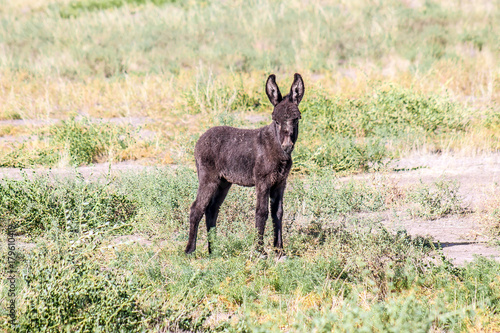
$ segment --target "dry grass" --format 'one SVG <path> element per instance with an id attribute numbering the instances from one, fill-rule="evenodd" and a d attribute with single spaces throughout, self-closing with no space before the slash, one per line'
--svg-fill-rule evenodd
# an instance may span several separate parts
<path id="1" fill-rule="evenodd" d="M 0 118 L 7 120 L 1 129 L 1 134 L 14 136 L 32 134 L 46 126 L 46 122 L 78 116 L 97 118 L 119 118 L 112 121 L 131 123 L 145 121 L 141 126 L 155 134 L 150 139 L 155 149 L 129 149 L 123 159 L 152 159 L 157 162 L 190 162 L 193 141 L 208 127 L 220 124 L 226 124 L 247 127 L 257 127 L 263 122 L 253 123 L 248 121 L 249 117 L 257 116 L 261 119 L 270 119 L 271 108 L 264 94 L 262 86 L 265 79 L 265 72 L 255 72 L 235 75 L 230 73 L 215 74 L 201 68 L 183 71 L 178 74 L 131 76 L 109 80 L 94 78 L 78 81 L 61 78 L 48 80 L 22 73 L 6 72 L 0 78 Z M 500 76 L 487 66 L 494 66 L 486 61 L 473 65 L 458 67 L 448 62 L 439 62 L 425 74 L 413 73 L 409 71 L 399 72 L 391 76 L 384 76 L 382 72 L 351 69 L 333 75 L 309 73 L 304 74 L 308 89 L 307 100 L 318 88 L 334 96 L 356 98 L 372 94 L 375 89 L 389 89 L 393 84 L 426 94 L 440 94 L 467 106 L 473 113 L 469 116 L 477 122 L 465 133 L 447 134 L 436 142 L 430 142 L 423 138 L 418 141 L 400 142 L 395 146 L 387 146 L 401 156 L 413 150 L 432 152 L 438 150 L 473 156 L 480 153 L 499 149 L 498 125 L 487 127 L 483 126 L 481 119 L 499 111 L 500 89 L 493 89 L 500 84 Z M 263 104 L 258 107 L 234 106 L 234 98 L 238 90 Z M 2 144 L 5 153 L 18 148 L 19 142 Z M 279 84 L 286 86 L 286 76 L 281 74 Z M 13 119 L 28 120 L 24 123 L 11 123 Z"/>
<path id="2" fill-rule="evenodd" d="M 269 1 L 240 2 L 232 4 L 193 1 L 186 4 L 167 4 L 160 6 L 130 2 L 124 6 L 98 11 L 85 11 L 91 0 L 59 0 L 48 3 L 38 0 L 23 0 L 5 3 L 0 12 L 8 29 L 0 27 L 0 103 L 0 129 L 1 136 L 21 136 L 33 134 L 45 126 L 37 121 L 50 121 L 78 116 L 97 118 L 119 118 L 132 123 L 138 118 L 150 120 L 142 127 L 154 133 L 147 147 L 129 148 L 122 158 L 162 162 L 191 163 L 192 144 L 207 127 L 221 124 L 256 128 L 267 121 L 249 122 L 248 117 L 268 120 L 271 109 L 263 90 L 263 84 L 269 72 L 275 72 L 283 88 L 292 72 L 301 72 L 306 82 L 306 100 L 314 97 L 316 91 L 324 91 L 328 96 L 358 99 L 395 86 L 426 95 L 439 95 L 468 107 L 474 123 L 465 133 L 447 134 L 442 137 L 387 141 L 387 148 L 397 157 L 413 151 L 447 151 L 471 156 L 500 148 L 498 133 L 499 122 L 485 127 L 483 119 L 500 112 L 500 70 L 496 24 L 500 11 L 489 1 L 447 1 L 443 2 L 395 1 L 383 6 L 364 1 L 312 1 L 289 4 Z M 74 17 L 62 18 L 60 12 L 74 5 L 83 10 Z M 19 142 L 2 142 L 1 153 L 6 154 L 19 148 Z M 11 120 L 30 120 L 24 123 L 10 123 Z M 300 22 L 299 30 L 293 21 Z"/>

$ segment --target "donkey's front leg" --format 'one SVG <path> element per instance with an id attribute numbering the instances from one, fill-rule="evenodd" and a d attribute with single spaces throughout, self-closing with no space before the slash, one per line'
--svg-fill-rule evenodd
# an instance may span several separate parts
<path id="1" fill-rule="evenodd" d="M 263 236 L 264 238 L 265 225 L 268 217 L 270 188 L 265 184 L 257 184 L 256 187 L 257 198 L 256 209 L 256 216 L 255 214 L 256 222 L 256 226 L 258 233 L 257 251 L 265 255 Z"/>
<path id="2" fill-rule="evenodd" d="M 283 197 L 286 183 L 275 187 L 271 189 L 270 193 L 271 209 L 271 214 L 273 222 L 274 234 L 274 246 L 277 253 L 278 257 L 280 257 L 284 255 L 283 247 L 282 232 L 283 203 Z"/>

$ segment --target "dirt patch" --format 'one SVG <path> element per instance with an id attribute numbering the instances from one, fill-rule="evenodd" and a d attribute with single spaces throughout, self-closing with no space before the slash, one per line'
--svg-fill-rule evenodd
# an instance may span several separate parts
<path id="1" fill-rule="evenodd" d="M 70 176 L 77 174 L 90 179 L 93 177 L 97 178 L 108 175 L 114 175 L 123 172 L 131 172 L 159 168 L 154 166 L 145 165 L 135 161 L 124 161 L 126 162 L 110 163 L 98 163 L 90 166 L 86 166 L 70 168 L 53 168 L 49 169 L 45 168 L 24 169 L 20 168 L 0 168 L 0 179 L 7 178 L 20 180 L 26 175 L 29 177 L 33 175 L 54 175 L 63 177 Z"/>
<path id="2" fill-rule="evenodd" d="M 394 216 L 386 216 L 382 222 L 392 230 L 405 229 L 411 236 L 428 236 L 441 244 L 445 254 L 453 262 L 460 265 L 472 260 L 476 255 L 480 255 L 493 258 L 500 261 L 500 248 L 487 244 L 490 239 L 485 233 L 484 225 L 480 214 L 486 207 L 492 192 L 498 191 L 500 182 L 500 153 L 491 154 L 468 157 L 445 154 L 437 154 L 415 155 L 394 161 L 389 167 L 389 171 L 375 174 L 364 174 L 344 178 L 345 180 L 352 179 L 369 179 L 393 184 L 399 187 L 411 187 L 422 183 L 427 184 L 435 182 L 441 179 L 453 180 L 460 184 L 459 193 L 465 203 L 474 214 L 453 215 L 433 220 L 429 220 L 410 218 L 403 213 L 395 219 Z"/>
<path id="3" fill-rule="evenodd" d="M 40 126 L 54 124 L 60 121 L 59 119 L 54 119 L 48 118 L 50 119 L 24 119 L 4 120 L 0 120 L 0 125 L 21 126 Z"/>
<path id="4" fill-rule="evenodd" d="M 112 242 L 110 243 L 114 246 L 127 246 L 133 244 L 137 244 L 143 246 L 150 246 L 153 244 L 151 241 L 140 235 L 124 235 L 113 238 Z"/>

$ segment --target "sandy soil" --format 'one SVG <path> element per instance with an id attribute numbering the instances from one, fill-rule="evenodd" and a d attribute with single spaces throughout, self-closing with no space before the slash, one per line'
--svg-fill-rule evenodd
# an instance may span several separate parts
<path id="1" fill-rule="evenodd" d="M 385 179 L 396 183 L 400 186 L 411 186 L 420 182 L 429 183 L 434 182 L 442 178 L 456 180 L 460 185 L 460 195 L 474 214 L 457 215 L 433 220 L 403 219 L 398 222 L 398 226 L 393 225 L 392 228 L 405 228 L 410 235 L 430 236 L 440 242 L 444 252 L 453 262 L 460 265 L 472 260 L 476 254 L 494 258 L 500 261 L 500 247 L 489 246 L 490 239 L 485 233 L 480 213 L 487 208 L 492 192 L 499 194 L 500 174 L 500 154 L 490 154 L 472 157 L 460 157 L 449 155 L 416 155 L 393 162 L 391 166 L 393 170 L 400 170 L 384 175 Z"/>
<path id="2" fill-rule="evenodd" d="M 472 260 L 477 255 L 492 257 L 500 261 L 500 248 L 489 244 L 490 239 L 484 232 L 484 226 L 481 222 L 480 213 L 488 202 L 488 198 L 494 190 L 498 193 L 500 181 L 500 154 L 490 154 L 473 157 L 460 157 L 449 155 L 416 155 L 393 162 L 390 166 L 390 172 L 358 175 L 344 178 L 345 180 L 352 179 L 377 179 L 403 187 L 409 187 L 421 182 L 430 183 L 443 178 L 457 180 L 460 185 L 460 194 L 473 213 L 472 214 L 456 215 L 433 220 L 417 219 L 402 216 L 394 222 L 393 212 L 386 212 L 387 216 L 383 219 L 386 226 L 393 230 L 404 229 L 412 236 L 429 236 L 440 243 L 446 256 L 454 263 L 460 265 Z M 101 176 L 110 173 L 116 173 L 153 168 L 136 162 L 124 162 L 111 165 L 107 163 L 77 168 L 75 169 L 85 177 Z M 8 177 L 18 179 L 22 177 L 22 170 L 11 168 L 0 168 L 0 178 Z M 72 168 L 54 168 L 49 172 L 60 175 L 71 174 L 76 170 Z M 33 172 L 46 174 L 48 169 L 38 169 Z M 130 236 L 132 242 L 143 241 Z"/>

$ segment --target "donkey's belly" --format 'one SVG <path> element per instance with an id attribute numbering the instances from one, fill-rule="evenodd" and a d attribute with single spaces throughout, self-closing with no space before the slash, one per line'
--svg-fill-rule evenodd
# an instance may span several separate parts
<path id="1" fill-rule="evenodd" d="M 250 187 L 255 186 L 255 181 L 253 176 L 253 172 L 249 173 L 242 170 L 224 170 L 221 175 L 221 176 L 229 182 L 235 184 L 243 186 Z"/>
<path id="2" fill-rule="evenodd" d="M 255 157 L 249 153 L 245 154 L 240 151 L 239 153 L 227 154 L 222 165 L 220 165 L 220 169 L 221 176 L 225 178 L 228 182 L 239 185 L 244 186 L 255 186 L 254 168 L 255 166 Z M 250 152 L 250 149 L 246 149 L 245 152 Z"/>

